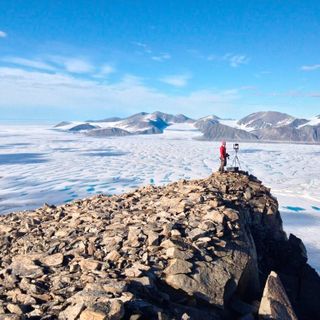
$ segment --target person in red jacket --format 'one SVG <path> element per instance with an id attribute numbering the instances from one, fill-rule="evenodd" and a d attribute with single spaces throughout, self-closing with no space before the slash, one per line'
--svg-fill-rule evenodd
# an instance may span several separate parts
<path id="1" fill-rule="evenodd" d="M 229 155 L 226 151 L 226 141 L 222 141 L 222 143 L 220 147 L 220 159 L 221 163 L 219 168 L 219 172 L 224 172 L 224 168 L 227 164 L 227 159 L 229 156 Z"/>

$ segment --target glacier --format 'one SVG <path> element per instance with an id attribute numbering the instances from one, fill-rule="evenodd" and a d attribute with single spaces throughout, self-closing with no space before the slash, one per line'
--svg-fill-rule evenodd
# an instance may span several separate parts
<path id="1" fill-rule="evenodd" d="M 37 208 L 45 203 L 59 204 L 100 193 L 109 194 L 122 193 L 150 183 L 160 185 L 180 179 L 204 178 L 219 167 L 219 142 L 203 141 L 196 140 L 202 134 L 189 123 L 171 125 L 160 135 L 147 135 L 101 138 L 87 136 L 80 133 L 72 133 L 54 130 L 49 125 L 0 125 L 0 214 Z M 271 188 L 272 193 L 278 198 L 280 211 L 284 222 L 284 228 L 287 233 L 293 233 L 302 239 L 308 250 L 310 264 L 320 272 L 320 240 L 319 236 L 320 226 L 320 145 L 255 143 L 241 143 L 239 155 L 242 169 L 255 175 Z M 227 147 L 232 159 L 234 155 L 231 142 Z"/>

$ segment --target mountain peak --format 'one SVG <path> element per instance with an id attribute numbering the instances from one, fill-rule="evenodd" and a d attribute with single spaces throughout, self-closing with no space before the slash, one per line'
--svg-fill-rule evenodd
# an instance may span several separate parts
<path id="1" fill-rule="evenodd" d="M 251 128 L 256 130 L 281 126 L 289 124 L 296 119 L 292 116 L 287 114 L 275 111 L 263 111 L 259 112 L 253 113 L 239 120 L 238 123 L 239 125 L 243 125 L 246 127 Z"/>

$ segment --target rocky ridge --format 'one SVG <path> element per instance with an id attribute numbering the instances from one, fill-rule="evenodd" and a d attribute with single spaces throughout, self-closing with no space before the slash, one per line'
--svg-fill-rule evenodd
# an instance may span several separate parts
<path id="1" fill-rule="evenodd" d="M 188 181 L 182 180 L 163 187 L 148 186 L 123 195 L 107 196 L 100 195 L 56 207 L 47 205 L 34 211 L 14 213 L 0 217 L 0 320 L 13 319 L 131 319 L 278 319 L 298 319 L 320 319 L 319 293 L 320 289 L 320 277 L 307 263 L 306 252 L 302 242 L 291 234 L 289 240 L 283 230 L 277 202 L 268 189 L 257 178 L 241 173 L 212 174 L 208 179 Z"/>

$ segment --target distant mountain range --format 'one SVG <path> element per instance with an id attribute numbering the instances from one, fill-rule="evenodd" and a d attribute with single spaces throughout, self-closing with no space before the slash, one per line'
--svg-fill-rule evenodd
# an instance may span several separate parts
<path id="1" fill-rule="evenodd" d="M 148 113 L 142 112 L 126 118 L 120 118 L 114 117 L 101 120 L 90 120 L 83 122 L 62 122 L 56 125 L 54 129 L 72 132 L 81 132 L 91 136 L 103 137 L 148 134 L 161 134 L 170 126 L 180 124 L 184 124 L 191 130 L 199 130 L 199 135 L 198 139 L 214 141 L 224 139 L 230 141 L 253 141 L 276 142 L 313 143 L 320 143 L 320 115 L 310 119 L 303 119 L 294 117 L 283 113 L 270 111 L 253 113 L 239 120 L 225 120 L 213 115 L 196 120 L 190 118 L 182 114 L 176 115 L 158 112 Z"/>

